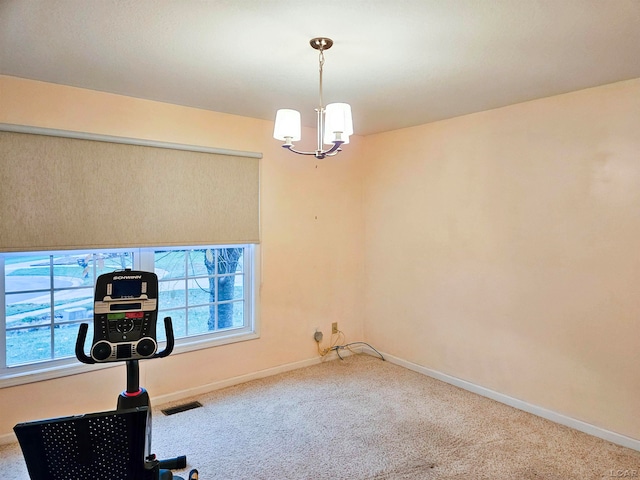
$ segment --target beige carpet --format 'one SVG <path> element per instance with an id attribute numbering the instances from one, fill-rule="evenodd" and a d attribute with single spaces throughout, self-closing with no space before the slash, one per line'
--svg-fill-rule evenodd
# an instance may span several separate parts
<path id="1" fill-rule="evenodd" d="M 153 448 L 160 458 L 186 454 L 190 465 L 199 469 L 201 479 L 245 480 L 260 479 L 359 479 L 363 480 L 404 479 L 591 479 L 640 478 L 640 453 L 553 423 L 370 356 L 360 355 L 298 370 L 214 392 L 197 398 L 203 407 L 166 417 L 155 407 L 153 422 Z M 13 445 L 0 448 L 0 478 L 16 480 L 28 479 L 18 448 Z"/>

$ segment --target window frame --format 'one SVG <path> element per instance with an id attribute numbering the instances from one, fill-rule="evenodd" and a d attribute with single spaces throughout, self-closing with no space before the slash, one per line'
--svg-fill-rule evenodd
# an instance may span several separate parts
<path id="1" fill-rule="evenodd" d="M 95 249 L 16 252 L 0 252 L 0 350 L 3 356 L 0 363 L 0 388 L 13 386 L 57 378 L 93 370 L 120 366 L 122 362 L 111 362 L 88 365 L 80 363 L 74 356 L 57 359 L 51 359 L 13 366 L 6 366 L 6 304 L 5 261 L 6 257 L 32 255 L 49 255 L 63 253 L 75 254 L 89 252 L 95 253 L 121 251 L 134 252 L 133 268 L 149 271 L 155 271 L 155 250 L 190 250 L 208 248 L 219 249 L 244 247 L 243 270 L 243 313 L 246 324 L 241 327 L 196 334 L 176 339 L 172 355 L 260 338 L 259 318 L 260 244 L 248 244 L 223 244 L 186 246 L 126 247 L 115 249 Z M 162 305 L 159 305 L 158 323 L 159 333 L 164 331 Z M 167 342 L 159 341 L 159 350 L 163 349 Z M 92 340 L 88 339 L 85 343 L 85 351 Z"/>

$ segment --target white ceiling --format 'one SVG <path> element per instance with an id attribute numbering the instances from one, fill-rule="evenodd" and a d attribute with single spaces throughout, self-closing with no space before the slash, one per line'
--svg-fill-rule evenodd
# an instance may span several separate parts
<path id="1" fill-rule="evenodd" d="M 0 0 L 0 73 L 270 120 L 278 108 L 295 108 L 302 112 L 304 124 L 313 125 L 318 101 L 318 54 L 308 43 L 313 36 L 331 37 L 336 44 L 325 53 L 324 80 L 325 104 L 340 100 L 352 104 L 355 134 L 367 134 L 396 129 L 613 82 L 640 77 L 640 0 L 134 0 Z"/>

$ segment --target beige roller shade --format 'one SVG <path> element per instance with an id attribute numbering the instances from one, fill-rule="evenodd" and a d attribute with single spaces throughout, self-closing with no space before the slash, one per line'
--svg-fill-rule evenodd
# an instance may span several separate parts
<path id="1" fill-rule="evenodd" d="M 0 131 L 0 251 L 21 251 L 92 248 L 113 248 L 127 246 L 156 246 L 249 243 L 259 243 L 259 153 L 251 157 L 228 155 L 37 134 Z"/>

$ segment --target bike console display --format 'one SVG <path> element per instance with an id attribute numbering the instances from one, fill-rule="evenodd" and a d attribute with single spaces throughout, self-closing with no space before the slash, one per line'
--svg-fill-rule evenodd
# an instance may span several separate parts
<path id="1" fill-rule="evenodd" d="M 89 357 L 98 362 L 123 361 L 150 358 L 157 352 L 156 329 L 158 310 L 158 280 L 155 273 L 130 270 L 125 270 L 101 275 L 97 278 L 95 289 L 94 314 L 94 335 Z"/>

